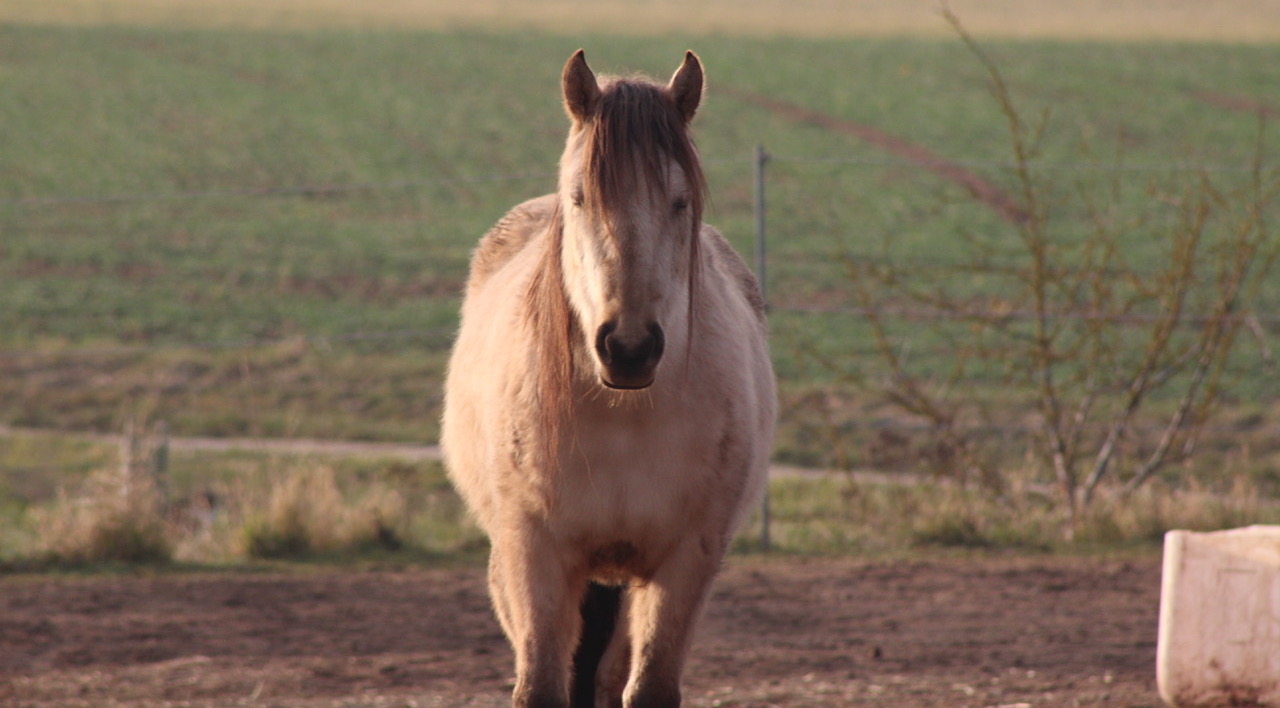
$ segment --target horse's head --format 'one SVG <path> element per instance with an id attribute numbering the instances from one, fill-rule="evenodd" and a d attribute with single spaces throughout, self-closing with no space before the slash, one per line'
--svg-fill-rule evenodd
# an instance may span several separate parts
<path id="1" fill-rule="evenodd" d="M 562 261 L 566 293 L 593 357 L 600 382 L 613 389 L 644 389 L 654 381 L 667 344 L 668 333 L 685 329 L 690 312 L 691 288 L 705 183 L 688 127 L 702 96 L 703 76 L 700 60 L 691 52 L 666 86 L 642 79 L 614 79 L 599 83 L 579 50 L 566 64 L 563 75 L 564 100 L 572 125 L 561 164 L 558 189 L 563 222 Z"/>

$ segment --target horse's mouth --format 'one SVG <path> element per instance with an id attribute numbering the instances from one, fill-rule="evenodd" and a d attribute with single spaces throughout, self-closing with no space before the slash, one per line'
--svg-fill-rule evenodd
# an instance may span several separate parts
<path id="1" fill-rule="evenodd" d="M 607 388 L 618 391 L 631 391 L 642 390 L 650 387 L 654 381 L 652 378 L 644 382 L 620 382 L 614 381 L 601 377 L 600 382 Z"/>
<path id="2" fill-rule="evenodd" d="M 597 373 L 600 382 L 605 388 L 616 391 L 634 391 L 646 389 L 652 386 L 656 379 L 656 366 L 621 367 L 617 366 L 612 367 L 604 366 L 599 369 Z"/>

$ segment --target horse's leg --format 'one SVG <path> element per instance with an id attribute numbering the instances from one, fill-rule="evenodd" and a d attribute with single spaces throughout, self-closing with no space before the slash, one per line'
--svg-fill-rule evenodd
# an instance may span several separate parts
<path id="1" fill-rule="evenodd" d="M 623 592 L 622 602 L 613 635 L 598 667 L 596 684 L 597 688 L 595 708 L 623 708 L 623 694 L 630 671 L 630 635 L 628 627 L 630 588 Z"/>
<path id="2" fill-rule="evenodd" d="M 502 628 L 510 642 L 515 633 L 510 605 L 503 589 L 505 586 L 503 570 L 499 561 L 502 555 L 495 550 L 489 556 L 489 566 L 488 581 L 490 597 L 497 617 Z"/>
<path id="3" fill-rule="evenodd" d="M 631 590 L 629 624 L 631 639 L 631 675 L 625 691 L 624 704 L 628 708 L 672 708 L 681 704 L 680 680 L 693 629 L 720 564 L 723 544 L 717 540 L 713 542 L 701 541 L 695 537 L 685 541 L 676 549 L 650 581 Z"/>
<path id="4" fill-rule="evenodd" d="M 580 631 L 579 607 L 585 584 L 565 567 L 561 556 L 547 535 L 541 529 L 523 529 L 495 538 L 490 563 L 490 586 L 496 612 L 515 653 L 516 665 L 516 684 L 513 693 L 513 706 L 520 708 L 568 708 L 571 657 Z"/>

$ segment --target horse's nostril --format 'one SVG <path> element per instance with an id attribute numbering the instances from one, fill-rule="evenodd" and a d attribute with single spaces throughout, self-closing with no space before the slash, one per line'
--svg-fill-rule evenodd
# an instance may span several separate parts
<path id="1" fill-rule="evenodd" d="M 665 347 L 665 336 L 661 326 L 654 322 L 649 327 L 651 347 L 648 357 L 652 359 L 656 362 L 662 355 Z"/>
<path id="2" fill-rule="evenodd" d="M 596 352 L 602 364 L 609 366 L 612 360 L 610 341 L 617 326 L 615 322 L 610 321 L 605 323 L 598 328 L 595 343 Z"/>
<path id="3" fill-rule="evenodd" d="M 635 340 L 629 340 L 620 334 L 616 322 L 607 322 L 598 329 L 595 341 L 595 349 L 601 363 L 607 368 L 627 373 L 639 373 L 653 368 L 661 357 L 665 347 L 665 338 L 662 328 L 656 323 L 650 324 L 645 333 Z"/>

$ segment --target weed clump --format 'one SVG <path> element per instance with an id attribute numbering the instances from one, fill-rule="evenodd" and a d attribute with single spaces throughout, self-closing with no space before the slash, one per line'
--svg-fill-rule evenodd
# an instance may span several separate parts
<path id="1" fill-rule="evenodd" d="M 340 488 L 332 467 L 295 470 L 273 485 L 262 508 L 248 511 L 240 534 L 244 556 L 257 559 L 286 559 L 348 551 L 399 550 L 404 544 L 402 538 L 407 516 L 405 503 L 399 492 L 381 487 L 372 490 L 359 502 L 351 504 Z"/>
<path id="2" fill-rule="evenodd" d="M 164 563 L 171 559 L 172 548 L 167 537 L 160 495 L 155 483 L 148 476 L 133 474 L 126 466 L 118 470 L 98 470 L 90 474 L 76 493 L 61 489 L 54 503 L 31 512 L 43 554 L 48 561 L 77 565 L 97 563 Z"/>

